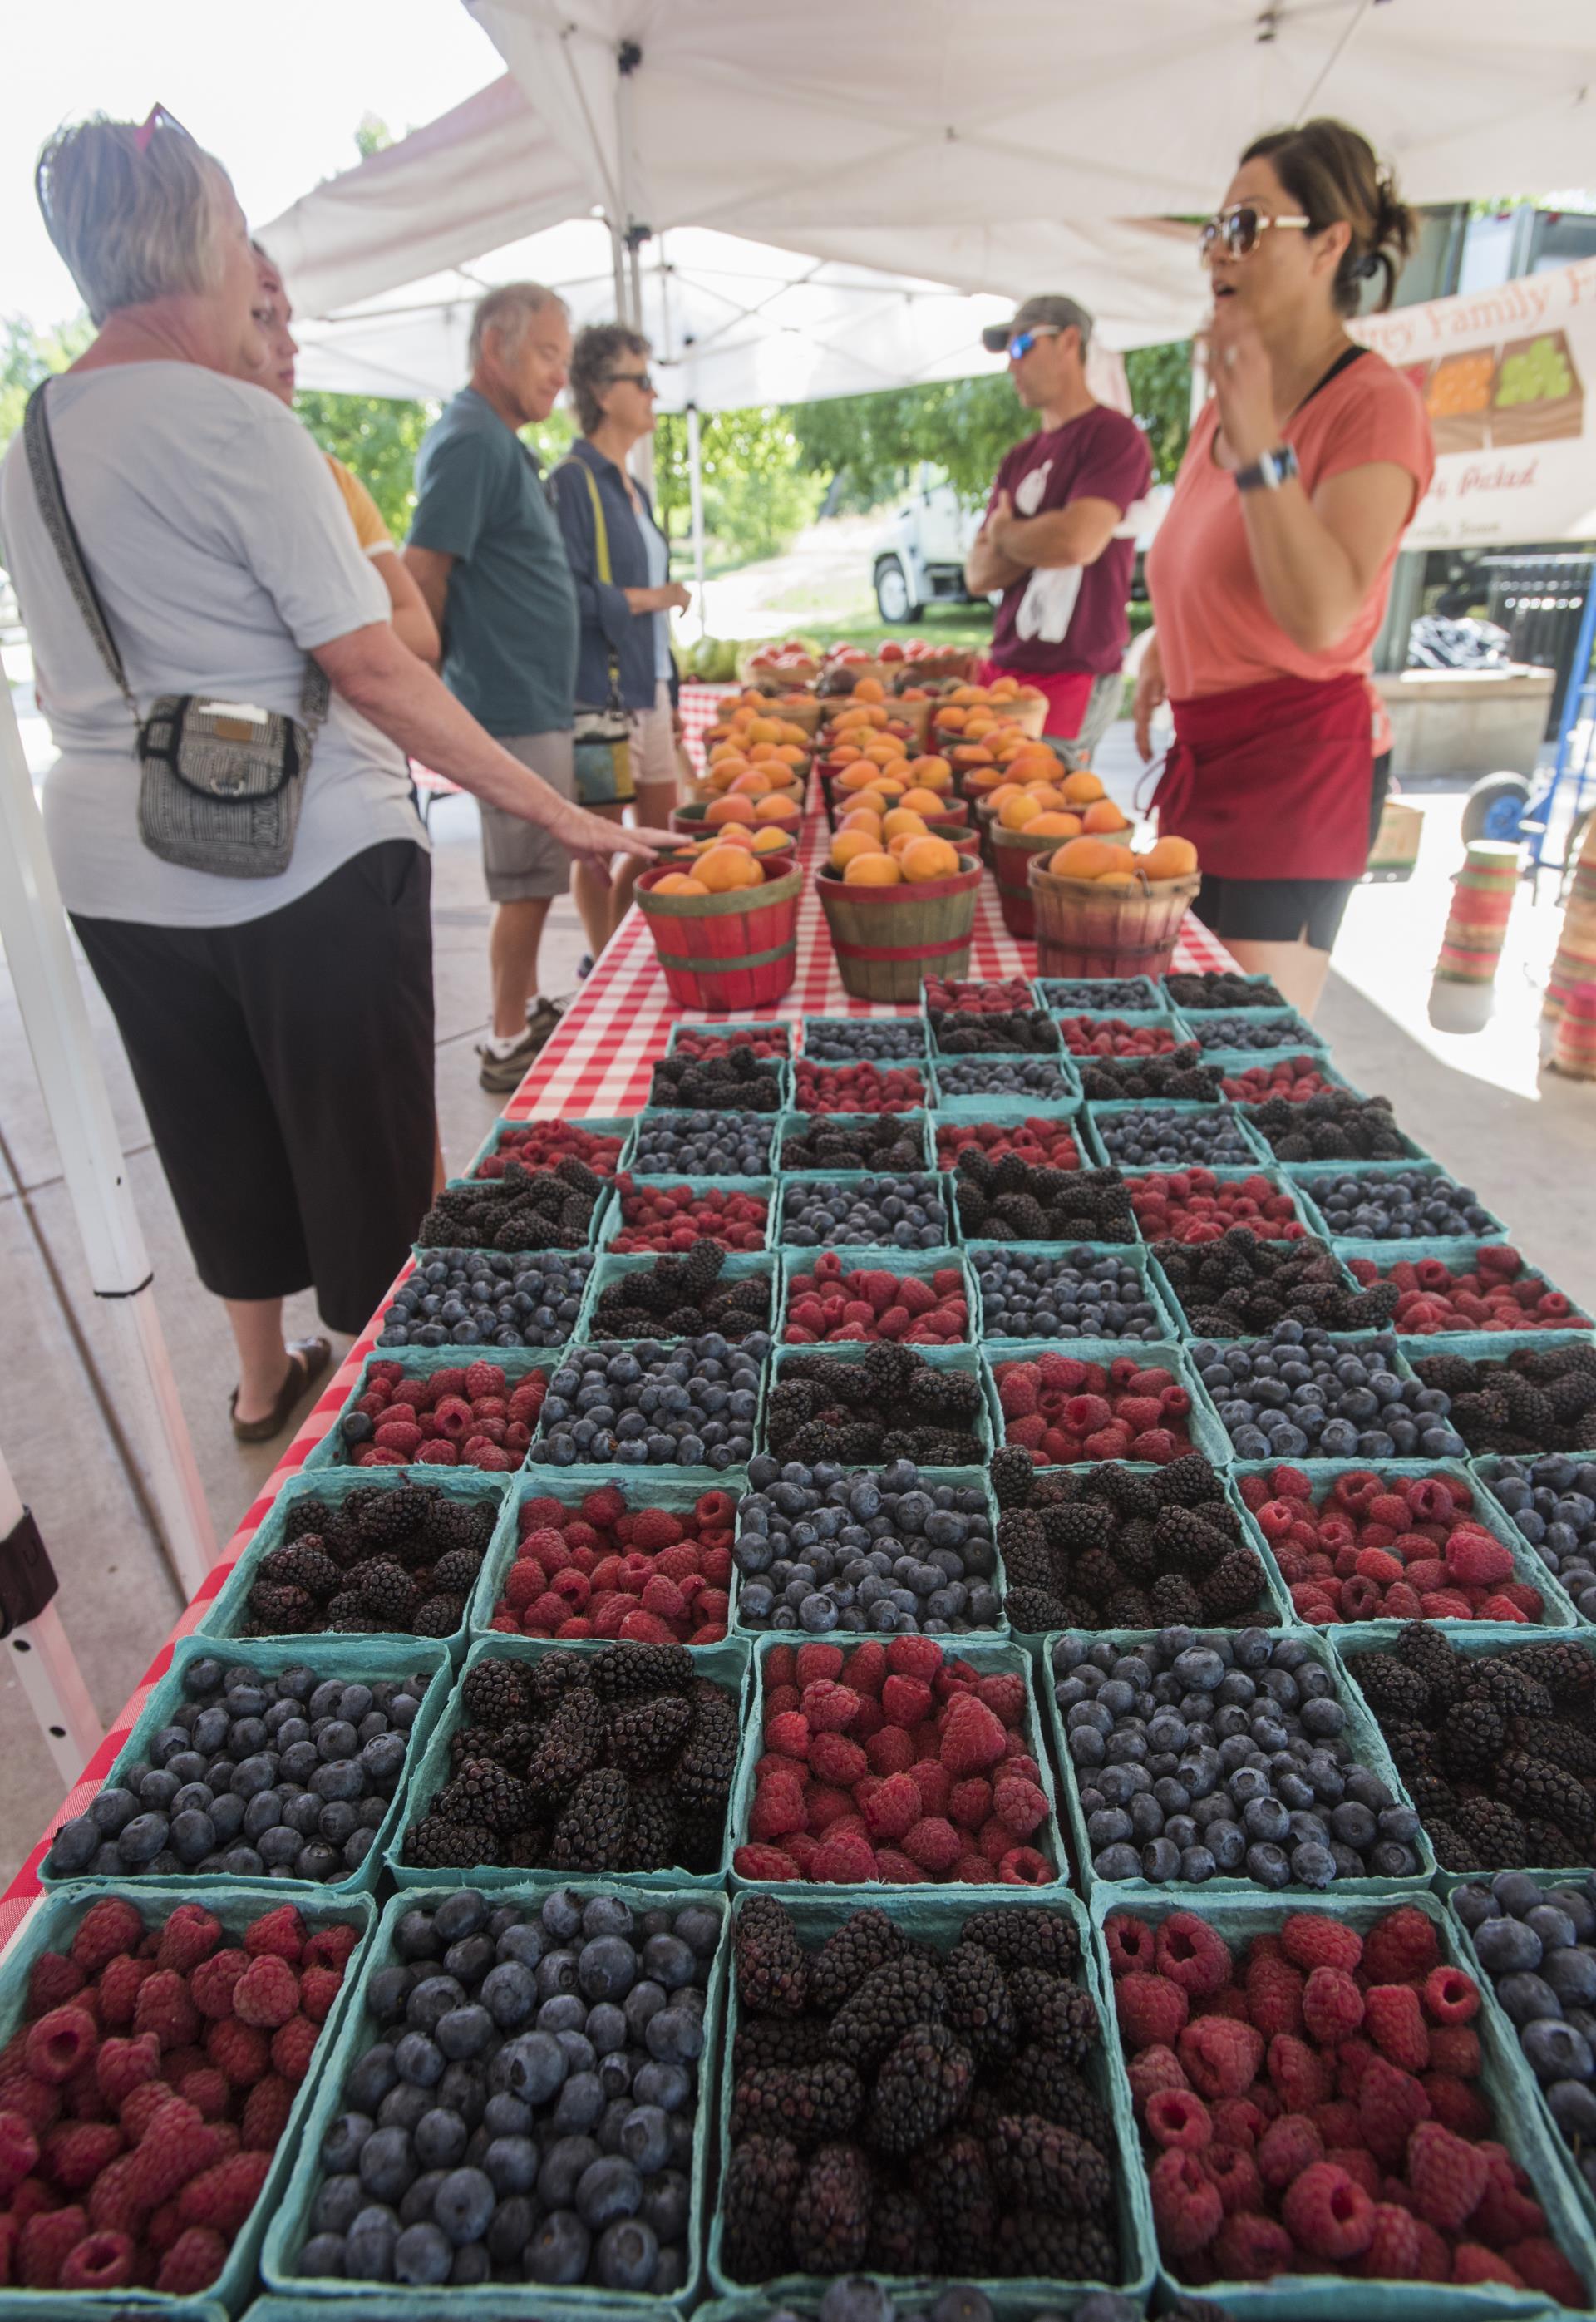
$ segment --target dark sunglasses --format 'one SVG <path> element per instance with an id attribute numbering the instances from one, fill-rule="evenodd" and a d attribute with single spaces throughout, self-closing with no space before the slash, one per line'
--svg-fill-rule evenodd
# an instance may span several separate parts
<path id="1" fill-rule="evenodd" d="M 1208 263 L 1217 244 L 1222 243 L 1227 255 L 1243 259 L 1254 253 L 1264 233 L 1272 229 L 1309 230 L 1310 221 L 1305 215 L 1272 215 L 1248 204 L 1238 204 L 1221 211 L 1203 224 L 1199 233 L 1199 263 Z"/>
<path id="2" fill-rule="evenodd" d="M 629 383 L 636 385 L 642 391 L 652 394 L 657 392 L 651 372 L 644 371 L 640 373 L 612 373 L 607 375 L 606 384 Z"/>

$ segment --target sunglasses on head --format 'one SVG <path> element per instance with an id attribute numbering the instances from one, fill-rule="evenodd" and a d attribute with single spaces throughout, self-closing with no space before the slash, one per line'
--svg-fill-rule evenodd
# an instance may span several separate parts
<path id="1" fill-rule="evenodd" d="M 1230 257 L 1245 258 L 1255 252 L 1263 234 L 1272 228 L 1309 230 L 1311 221 L 1303 215 L 1272 215 L 1250 204 L 1238 204 L 1220 211 L 1202 224 L 1199 236 L 1199 263 L 1208 263 L 1218 243 Z"/>
<path id="2" fill-rule="evenodd" d="M 185 137 L 189 135 L 182 124 L 163 105 L 157 103 L 142 123 L 136 127 L 133 133 L 135 149 L 141 154 L 147 151 L 152 136 L 158 126 L 169 129 Z"/>

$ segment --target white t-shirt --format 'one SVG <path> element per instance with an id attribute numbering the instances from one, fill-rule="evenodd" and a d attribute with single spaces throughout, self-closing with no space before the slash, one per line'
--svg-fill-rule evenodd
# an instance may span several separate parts
<path id="1" fill-rule="evenodd" d="M 309 649 L 390 616 L 386 589 L 359 545 L 343 500 L 319 449 L 288 409 L 265 390 L 187 363 L 161 361 L 111 367 L 52 381 L 46 400 L 65 498 L 142 716 L 160 694 L 200 693 L 297 714 Z M 82 916 L 169 927 L 239 925 L 294 902 L 359 853 L 391 837 L 427 844 L 412 805 L 405 755 L 336 693 L 315 742 L 292 862 L 280 877 L 241 881 L 166 864 L 141 843 L 136 822 L 140 775 L 132 718 L 78 610 L 41 517 L 19 431 L 0 467 L 0 535 L 33 648 L 41 704 L 59 754 L 45 781 L 42 813 L 66 908 Z"/>
<path id="2" fill-rule="evenodd" d="M 647 558 L 648 585 L 653 588 L 662 587 L 669 579 L 669 549 L 664 538 L 652 517 L 640 511 L 638 520 Z M 668 614 L 661 611 L 652 616 L 654 625 L 656 683 L 669 683 L 671 674 L 671 657 Z"/>

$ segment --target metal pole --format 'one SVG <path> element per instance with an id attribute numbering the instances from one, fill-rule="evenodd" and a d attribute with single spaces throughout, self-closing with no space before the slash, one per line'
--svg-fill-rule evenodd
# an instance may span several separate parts
<path id="1" fill-rule="evenodd" d="M 74 1785 L 101 1740 L 103 1729 L 53 1601 L 57 1579 L 3 1455 L 0 1451 L 0 1628 L 16 1675 L 40 1725 L 64 1787 Z M 19 1606 L 25 1616 L 14 1619 L 11 1607 Z"/>
<path id="2" fill-rule="evenodd" d="M 152 1275 L 104 1080 L 100 1074 L 67 924 L 8 688 L 0 683 L 0 931 L 21 1014 L 89 1267 L 91 1284 L 130 1341 L 137 1427 L 170 1557 L 181 1584 L 191 1597 L 202 1584 L 217 1553 L 214 1535 L 154 1301 Z"/>
<path id="3" fill-rule="evenodd" d="M 1537 873 L 1541 867 L 1554 806 L 1569 764 L 1573 739 L 1581 711 L 1582 691 L 1590 676 L 1592 649 L 1596 643 L 1596 565 L 1593 562 L 1585 584 L 1585 599 L 1572 664 L 1561 708 L 1555 766 L 1548 791 L 1537 810 L 1540 819 L 1530 834 L 1531 864 Z"/>
<path id="4" fill-rule="evenodd" d="M 701 637 L 709 634 L 707 617 L 707 589 L 705 572 L 705 541 L 699 411 L 695 402 L 687 406 L 689 497 L 694 576 L 694 598 Z"/>

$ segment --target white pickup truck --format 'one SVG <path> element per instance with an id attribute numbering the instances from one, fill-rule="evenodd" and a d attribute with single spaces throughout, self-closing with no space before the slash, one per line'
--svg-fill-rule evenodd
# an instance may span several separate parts
<path id="1" fill-rule="evenodd" d="M 908 498 L 893 512 L 873 549 L 872 581 L 881 620 L 895 625 L 915 623 L 933 601 L 971 603 L 963 577 L 964 558 L 983 518 L 984 508 L 965 507 L 953 489 L 928 469 Z M 1169 485 L 1154 485 L 1132 514 L 1138 521 L 1131 594 L 1133 601 L 1145 599 L 1144 558 L 1172 492 Z"/>

